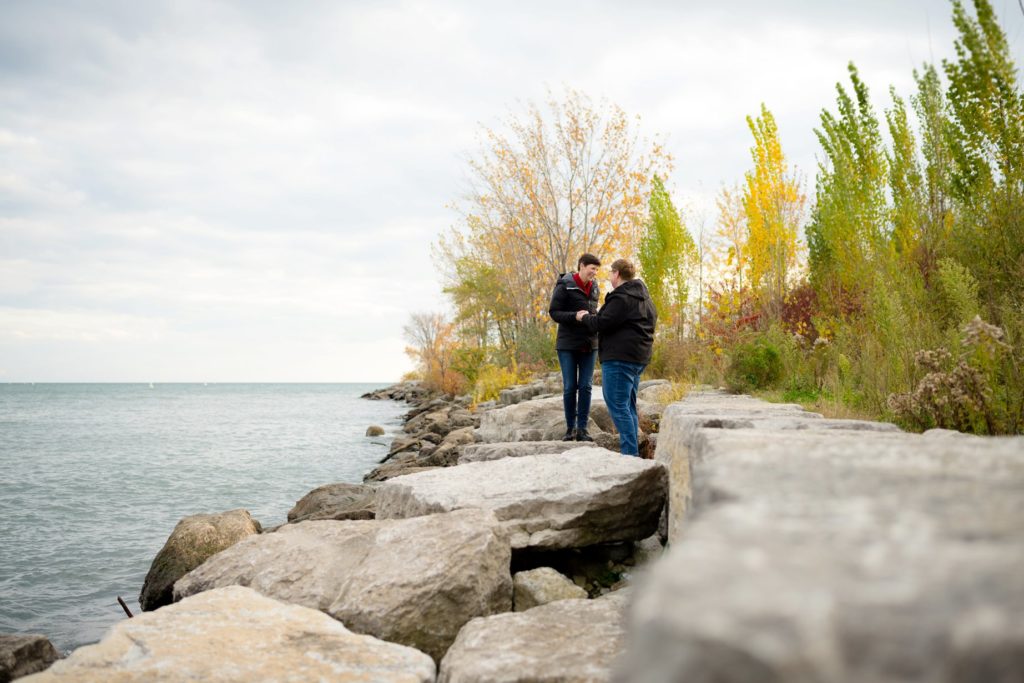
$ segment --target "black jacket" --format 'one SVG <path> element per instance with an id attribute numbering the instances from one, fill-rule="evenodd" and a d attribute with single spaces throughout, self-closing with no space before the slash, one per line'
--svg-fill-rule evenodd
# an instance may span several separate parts
<path id="1" fill-rule="evenodd" d="M 582 321 L 591 331 L 598 332 L 601 344 L 599 353 L 600 361 L 615 360 L 646 364 L 650 362 L 653 344 L 657 313 L 645 284 L 641 280 L 633 279 L 622 283 L 606 295 L 604 306 L 596 315 L 585 316 Z"/>
<path id="2" fill-rule="evenodd" d="M 591 313 L 596 313 L 599 294 L 599 286 L 595 279 L 592 284 L 590 294 L 588 298 L 574 280 L 573 273 L 560 274 L 554 287 L 549 308 L 549 315 L 558 325 L 556 344 L 556 350 L 577 351 L 588 352 L 598 347 L 598 336 L 575 318 L 577 311 L 587 310 Z"/>

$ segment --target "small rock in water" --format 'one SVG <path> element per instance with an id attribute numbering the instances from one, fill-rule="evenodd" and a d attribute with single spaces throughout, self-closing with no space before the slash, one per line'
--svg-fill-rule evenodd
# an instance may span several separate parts
<path id="1" fill-rule="evenodd" d="M 369 437 L 381 436 L 385 434 L 383 427 L 376 425 L 372 425 L 367 428 L 365 435 Z"/>

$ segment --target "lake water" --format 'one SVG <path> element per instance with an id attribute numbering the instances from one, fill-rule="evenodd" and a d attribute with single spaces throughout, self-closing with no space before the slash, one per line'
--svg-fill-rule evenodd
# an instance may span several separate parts
<path id="1" fill-rule="evenodd" d="M 408 406 L 396 402 L 360 400 L 359 396 L 384 384 L 0 384 L 0 633 L 42 633 L 64 652 L 100 639 L 108 627 L 125 617 L 115 598 L 120 595 L 137 615 L 138 597 L 148 566 L 178 521 L 186 515 L 246 508 L 265 528 L 282 523 L 293 504 L 314 487 L 333 482 L 356 482 L 383 458 Z M 385 437 L 364 437 L 370 423 L 385 427 Z"/>

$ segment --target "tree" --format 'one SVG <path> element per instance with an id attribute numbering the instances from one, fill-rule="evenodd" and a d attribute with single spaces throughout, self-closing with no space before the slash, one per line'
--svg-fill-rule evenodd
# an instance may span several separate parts
<path id="1" fill-rule="evenodd" d="M 721 247 L 717 250 L 712 250 L 714 265 L 725 278 L 722 284 L 729 290 L 735 292 L 742 290 L 747 283 L 746 278 L 748 269 L 747 250 L 748 230 L 742 192 L 738 185 L 732 188 L 722 188 L 716 200 L 718 218 L 715 240 Z"/>
<path id="2" fill-rule="evenodd" d="M 742 200 L 747 228 L 746 258 L 749 264 L 751 285 L 770 309 L 776 311 L 780 309 L 791 273 L 797 263 L 798 233 L 806 199 L 799 180 L 789 168 L 782 150 L 775 118 L 763 103 L 760 117 L 747 117 L 747 122 L 754 139 L 754 146 L 750 149 L 755 168 L 746 173 Z"/>
<path id="3" fill-rule="evenodd" d="M 914 266 L 922 238 L 921 222 L 924 214 L 925 198 L 924 178 L 918 160 L 917 145 L 908 116 L 905 102 L 891 89 L 893 108 L 886 112 L 886 118 L 892 142 L 892 150 L 886 154 L 889 176 L 889 185 L 893 203 L 891 217 L 893 244 L 902 261 Z"/>
<path id="4" fill-rule="evenodd" d="M 945 95 L 935 66 L 925 65 L 920 73 L 915 71 L 914 76 L 919 91 L 911 98 L 919 126 L 923 164 L 924 191 L 922 211 L 918 221 L 919 232 L 917 258 L 918 266 L 925 280 L 929 280 L 939 260 L 945 254 L 954 219 L 951 195 L 953 161 L 950 146 L 951 125 L 946 108 Z"/>
<path id="5" fill-rule="evenodd" d="M 682 313 L 687 301 L 688 291 L 687 283 L 689 267 L 696 261 L 696 247 L 692 238 L 683 225 L 681 218 L 661 180 L 657 175 L 652 178 L 652 188 L 648 203 L 648 217 L 644 234 L 640 242 L 638 257 L 643 278 L 659 313 L 659 321 L 672 325 L 681 331 Z"/>
<path id="6" fill-rule="evenodd" d="M 888 253 L 886 186 L 886 163 L 878 121 L 870 102 L 866 85 L 861 80 L 855 66 L 851 63 L 848 68 L 853 89 L 853 97 L 837 83 L 837 115 L 826 110 L 821 113 L 821 129 L 815 131 L 825 155 L 819 163 L 815 203 L 807 233 L 810 261 L 810 279 L 821 300 L 838 313 L 857 306 L 864 296 L 866 286 L 874 280 L 878 255 Z"/>
<path id="7" fill-rule="evenodd" d="M 670 168 L 670 158 L 660 145 L 640 140 L 624 111 L 610 104 L 594 105 L 585 95 L 569 89 L 561 101 L 550 97 L 545 110 L 530 102 L 521 116 L 506 120 L 501 131 L 483 128 L 483 144 L 478 155 L 470 161 L 471 191 L 458 206 L 461 222 L 441 243 L 438 252 L 448 267 L 465 258 L 479 264 L 489 264 L 508 291 L 507 301 L 513 312 L 512 345 L 520 333 L 546 318 L 547 300 L 557 274 L 571 268 L 580 254 L 589 251 L 604 257 L 633 254 L 641 233 L 652 176 Z"/>
<path id="8" fill-rule="evenodd" d="M 416 361 L 425 383 L 429 388 L 447 393 L 456 393 L 461 387 L 463 379 L 453 368 L 455 346 L 453 338 L 453 326 L 445 318 L 442 313 L 415 313 L 411 315 L 409 323 L 403 327 L 404 337 L 410 345 L 405 352 Z"/>
<path id="9" fill-rule="evenodd" d="M 955 44 L 957 59 L 944 61 L 943 66 L 949 82 L 947 98 L 950 123 L 948 136 L 953 164 L 951 188 L 961 215 L 952 236 L 957 258 L 969 268 L 981 286 L 981 298 L 990 303 L 990 314 L 998 319 L 997 307 L 1019 301 L 1024 292 L 1024 223 L 1019 219 L 1024 211 L 1024 102 L 1006 38 L 988 0 L 974 0 L 976 18 L 969 16 L 960 1 L 953 2 L 953 20 L 960 34 Z"/>

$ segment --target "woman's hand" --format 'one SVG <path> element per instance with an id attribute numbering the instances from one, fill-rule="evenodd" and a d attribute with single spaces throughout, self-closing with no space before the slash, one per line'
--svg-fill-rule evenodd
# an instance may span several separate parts
<path id="1" fill-rule="evenodd" d="M 581 319 L 587 315 L 589 315 L 589 311 L 585 310 L 581 310 L 576 313 L 576 319 L 578 322 L 583 320 Z"/>

